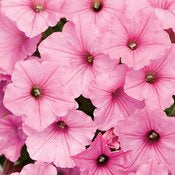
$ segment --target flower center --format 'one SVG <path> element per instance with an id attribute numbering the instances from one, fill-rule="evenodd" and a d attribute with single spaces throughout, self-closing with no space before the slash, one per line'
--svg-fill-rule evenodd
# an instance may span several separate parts
<path id="1" fill-rule="evenodd" d="M 150 84 L 154 83 L 157 79 L 156 75 L 152 74 L 147 74 L 145 78 L 147 83 L 151 83 Z"/>
<path id="2" fill-rule="evenodd" d="M 62 121 L 58 121 L 57 125 L 60 129 L 65 130 L 63 129 L 67 129 L 68 126 Z"/>
<path id="3" fill-rule="evenodd" d="M 148 132 L 147 135 L 147 141 L 150 143 L 155 143 L 159 141 L 160 140 L 160 136 L 156 131 L 152 130 Z"/>
<path id="4" fill-rule="evenodd" d="M 41 5 L 36 5 L 34 10 L 36 13 L 40 13 L 40 12 L 44 11 L 44 7 Z"/>
<path id="5" fill-rule="evenodd" d="M 33 96 L 35 99 L 39 99 L 37 98 L 41 97 L 42 93 L 41 94 L 41 89 L 37 87 L 33 87 L 31 91 L 32 98 Z"/>
<path id="6" fill-rule="evenodd" d="M 137 43 L 135 42 L 129 42 L 128 45 L 129 49 L 134 50 L 138 49 L 137 48 Z"/>
<path id="7" fill-rule="evenodd" d="M 109 159 L 109 157 L 103 154 L 101 155 L 96 159 L 98 160 L 96 160 L 98 165 L 102 166 L 108 163 Z"/>
<path id="8" fill-rule="evenodd" d="M 116 90 L 112 92 L 112 98 L 115 99 L 119 96 L 120 96 L 123 91 L 123 89 L 121 88 L 120 88 L 116 89 Z"/>
<path id="9" fill-rule="evenodd" d="M 93 56 L 92 57 L 91 55 L 87 57 L 87 62 L 91 64 L 92 64 L 94 59 Z"/>
<path id="10" fill-rule="evenodd" d="M 97 12 L 101 11 L 103 7 L 102 0 L 94 0 L 93 3 L 92 7 L 93 11 Z"/>

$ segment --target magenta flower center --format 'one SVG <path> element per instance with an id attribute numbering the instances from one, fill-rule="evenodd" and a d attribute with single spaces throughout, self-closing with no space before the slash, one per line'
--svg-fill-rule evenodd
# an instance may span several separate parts
<path id="1" fill-rule="evenodd" d="M 148 83 L 152 84 L 156 82 L 157 78 L 158 77 L 154 74 L 147 74 L 145 78 L 147 83 Z"/>
<path id="2" fill-rule="evenodd" d="M 33 87 L 31 91 L 32 98 L 33 97 L 36 99 L 40 98 L 42 94 L 41 89 L 37 87 Z"/>
<path id="3" fill-rule="evenodd" d="M 146 138 L 147 136 L 147 142 L 152 144 L 156 143 L 160 140 L 160 136 L 156 131 L 152 130 L 148 132 Z"/>
<path id="4" fill-rule="evenodd" d="M 138 46 L 136 42 L 130 41 L 132 42 L 128 42 L 128 45 L 129 49 L 134 50 L 136 50 Z"/>
<path id="5" fill-rule="evenodd" d="M 98 160 L 96 160 L 98 165 L 102 166 L 107 164 L 109 160 L 109 157 L 103 154 L 101 155 L 96 159 Z"/>
<path id="6" fill-rule="evenodd" d="M 121 88 L 120 88 L 116 89 L 116 90 L 112 92 L 112 98 L 115 99 L 121 95 L 123 91 L 123 89 Z"/>
<path id="7" fill-rule="evenodd" d="M 58 121 L 57 125 L 60 129 L 64 130 L 68 128 L 67 124 L 66 124 L 62 121 Z"/>
<path id="8" fill-rule="evenodd" d="M 102 0 L 95 0 L 94 2 L 93 0 L 92 7 L 93 11 L 98 12 L 102 10 L 103 6 Z"/>

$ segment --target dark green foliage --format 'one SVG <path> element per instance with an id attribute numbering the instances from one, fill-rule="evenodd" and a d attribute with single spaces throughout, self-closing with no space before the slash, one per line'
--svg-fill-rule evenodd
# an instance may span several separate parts
<path id="1" fill-rule="evenodd" d="M 78 110 L 85 112 L 87 115 L 91 116 L 92 119 L 94 119 L 93 113 L 96 107 L 94 106 L 90 100 L 91 99 L 88 99 L 84 97 L 82 95 L 75 99 L 77 102 L 79 106 Z"/>

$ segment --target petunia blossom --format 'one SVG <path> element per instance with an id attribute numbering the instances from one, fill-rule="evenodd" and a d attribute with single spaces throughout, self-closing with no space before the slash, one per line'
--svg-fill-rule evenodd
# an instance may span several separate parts
<path id="1" fill-rule="evenodd" d="M 126 73 L 128 69 L 126 65 L 122 64 L 124 65 L 118 65 L 115 70 L 112 71 L 101 75 L 96 78 L 95 80 L 91 82 L 89 89 L 88 97 L 90 98 L 93 104 L 97 107 L 95 110 L 94 115 L 94 119 L 99 129 L 103 130 L 107 130 L 115 126 L 116 126 L 118 120 L 124 119 L 128 117 L 136 111 L 134 110 L 140 109 L 144 107 L 144 103 L 143 101 L 139 101 L 127 95 L 124 91 L 124 86 Z"/>
<path id="2" fill-rule="evenodd" d="M 55 167 L 53 165 L 42 162 L 36 162 L 33 164 L 27 164 L 27 165 L 23 167 L 22 171 L 19 173 L 13 173 L 10 175 L 57 175 L 57 171 Z"/>
<path id="3" fill-rule="evenodd" d="M 26 135 L 23 133 L 22 126 L 22 121 L 21 117 L 17 116 L 15 116 L 12 114 L 8 114 L 0 117 L 0 143 L 1 141 L 0 148 L 0 154 L 2 154 L 11 161 L 13 162 L 17 161 L 21 154 L 21 150 L 23 145 L 24 145 L 26 139 Z"/>
<path id="4" fill-rule="evenodd" d="M 26 141 L 27 149 L 32 159 L 42 161 L 49 163 L 53 163 L 58 167 L 67 168 L 71 168 L 76 166 L 70 156 L 77 154 L 84 150 L 86 145 L 90 145 L 88 144 L 91 143 L 91 140 L 95 134 L 96 128 L 93 121 L 92 121 L 90 117 L 89 117 L 81 111 L 71 110 L 66 116 L 60 117 L 52 124 L 45 129 L 44 131 L 40 132 L 33 132 L 27 131 L 28 135 L 29 135 Z"/>
<path id="5" fill-rule="evenodd" d="M 85 150 L 79 154 L 72 156 L 72 157 L 76 164 L 80 169 L 80 170 L 82 173 L 82 175 L 110 175 L 114 174 L 121 175 L 125 175 L 126 168 L 128 163 L 129 163 L 129 158 L 130 152 L 116 151 L 118 152 L 111 152 L 109 148 L 106 145 L 106 143 L 101 134 L 98 134 L 97 138 L 95 140 L 90 146 L 91 147 L 86 150 Z"/>
<path id="6" fill-rule="evenodd" d="M 39 35 L 33 38 L 29 38 L 22 32 L 18 29 L 15 23 L 11 21 L 0 13 L 0 59 L 0 73 L 7 74 L 12 74 L 14 67 L 17 61 L 24 60 L 27 56 L 31 56 L 35 51 L 40 40 L 41 36 Z"/>
<path id="7" fill-rule="evenodd" d="M 132 169 L 136 168 L 144 163 L 148 162 L 150 158 L 159 162 L 166 166 L 170 172 L 174 172 L 175 168 L 174 162 L 175 160 L 174 153 L 175 149 L 174 145 L 175 139 L 175 127 L 174 129 L 175 122 L 174 118 L 167 117 L 165 113 L 159 109 L 155 109 L 151 110 L 147 108 L 138 111 L 129 118 L 125 120 L 119 122 L 115 129 L 116 134 L 118 134 L 120 142 L 121 149 L 125 151 L 132 150 L 131 160 L 132 159 L 130 167 Z"/>
<path id="8" fill-rule="evenodd" d="M 65 115 L 68 111 L 76 106 L 70 90 L 66 88 L 61 85 L 60 80 L 61 75 L 59 67 L 57 64 L 46 61 L 40 63 L 39 61 L 35 60 L 37 58 L 24 61 L 18 62 L 15 67 L 12 77 L 12 83 L 8 85 L 5 93 L 4 100 L 4 105 L 13 113 L 18 116 L 25 115 L 25 123 L 34 129 L 39 130 L 39 131 L 45 129 L 49 125 L 56 120 L 56 113 L 60 115 Z"/>
<path id="9" fill-rule="evenodd" d="M 158 108 L 158 107 L 162 109 L 168 108 L 172 103 L 173 105 L 173 100 L 172 96 L 175 91 L 175 75 L 174 71 L 175 65 L 174 57 L 175 53 L 175 49 L 173 45 L 169 50 L 162 58 L 151 61 L 151 65 L 145 67 L 138 71 L 133 71 L 135 70 L 130 69 L 127 73 L 124 91 L 129 95 L 139 100 L 145 100 L 145 104 L 151 108 Z"/>
<path id="10" fill-rule="evenodd" d="M 65 0 L 65 4 L 63 8 L 65 14 L 68 19 L 70 18 L 70 19 L 78 17 L 79 15 L 83 17 L 81 18 L 87 19 L 86 24 L 87 26 L 90 22 L 90 24 L 95 24 L 100 27 L 101 27 L 105 26 L 103 25 L 110 21 L 111 17 L 118 12 L 123 11 L 125 7 L 125 4 L 123 0 L 83 0 L 79 1 L 75 0 Z"/>
<path id="11" fill-rule="evenodd" d="M 140 165 L 136 173 L 130 173 L 127 175 L 149 175 L 147 174 L 156 175 L 168 175 L 169 173 L 167 167 L 161 163 L 156 161 L 150 160 L 149 162 L 144 164 Z"/>
<path id="12" fill-rule="evenodd" d="M 119 61 L 112 61 L 108 56 L 104 54 L 99 51 L 100 38 L 101 34 L 99 32 L 98 28 L 94 25 L 89 25 L 87 29 L 85 24 L 86 19 L 78 18 L 77 23 L 68 22 L 63 28 L 63 32 L 59 32 L 55 33 L 50 36 L 40 44 L 39 49 L 42 57 L 48 60 L 53 61 L 65 67 L 65 74 L 63 78 L 63 84 L 70 87 L 75 97 L 77 97 L 82 94 L 86 97 L 86 92 L 88 88 L 89 82 L 93 80 L 97 76 L 100 74 L 114 69 L 115 65 L 117 65 Z"/>
<path id="13" fill-rule="evenodd" d="M 5 1 L 7 0 L 1 0 L 1 10 L 3 13 L 5 15 L 11 20 L 16 22 L 19 29 L 25 33 L 28 37 L 33 37 L 45 31 L 49 26 L 53 26 L 56 25 L 59 20 L 63 16 L 60 11 L 61 11 L 62 5 L 64 4 L 64 0 L 11 0 Z"/>
<path id="14" fill-rule="evenodd" d="M 151 59 L 156 59 L 163 55 L 170 47 L 170 40 L 168 34 L 164 30 L 158 18 L 152 12 L 148 11 L 149 12 L 141 12 L 130 19 L 124 14 L 116 15 L 111 22 L 111 25 L 107 27 L 106 31 L 102 37 L 101 42 L 101 51 L 108 54 L 113 59 L 120 59 L 121 57 L 121 62 L 137 70 L 138 70 L 149 64 Z"/>
<path id="15" fill-rule="evenodd" d="M 126 7 L 127 11 L 131 14 L 133 13 L 137 13 L 139 11 L 143 11 L 152 10 L 157 16 L 161 21 L 165 29 L 171 28 L 175 29 L 175 23 L 174 25 L 175 15 L 175 0 L 141 0 L 137 1 L 133 0 L 125 0 Z"/>

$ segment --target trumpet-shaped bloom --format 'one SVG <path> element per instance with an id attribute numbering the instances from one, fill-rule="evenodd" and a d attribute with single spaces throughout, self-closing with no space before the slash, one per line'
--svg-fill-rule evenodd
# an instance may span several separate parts
<path id="1" fill-rule="evenodd" d="M 113 61 L 106 55 L 105 55 L 99 51 L 100 35 L 99 31 L 95 25 L 91 25 L 87 28 L 85 23 L 86 19 L 78 18 L 76 25 L 69 21 L 64 27 L 63 32 L 54 33 L 41 43 L 39 47 L 40 52 L 42 57 L 55 62 L 66 67 L 64 78 L 64 85 L 69 85 L 76 98 L 81 94 L 85 94 L 83 95 L 86 96 L 86 92 L 90 81 L 91 81 L 98 75 L 105 72 L 113 69 L 118 62 Z"/>
<path id="2" fill-rule="evenodd" d="M 9 74 L 11 75 L 13 71 L 15 65 L 17 61 L 23 60 L 28 56 L 32 55 L 35 51 L 37 47 L 37 43 L 38 44 L 41 37 L 40 35 L 30 39 L 22 32 L 17 28 L 15 23 L 11 21 L 0 13 L 0 59 L 0 73 Z"/>
<path id="3" fill-rule="evenodd" d="M 173 100 L 172 96 L 175 91 L 175 75 L 174 71 L 175 67 L 174 54 L 175 56 L 175 50 L 174 45 L 162 58 L 155 60 L 153 60 L 149 66 L 145 66 L 145 67 L 138 71 L 130 70 L 127 73 L 125 85 L 125 92 L 129 95 L 139 100 L 145 100 L 145 104 L 151 108 L 160 108 L 164 110 L 166 108 L 173 104 Z"/>
<path id="4" fill-rule="evenodd" d="M 67 17 L 69 18 L 78 17 L 79 15 L 83 17 L 81 18 L 87 19 L 86 24 L 87 25 L 90 23 L 95 24 L 98 26 L 102 27 L 105 24 L 110 21 L 111 17 L 118 12 L 124 10 L 125 6 L 124 1 L 122 0 L 83 0 L 79 1 L 75 0 L 65 0 L 64 11 Z"/>
<path id="5" fill-rule="evenodd" d="M 59 66 L 54 63 L 52 63 L 45 61 L 41 63 L 36 60 L 32 59 L 31 60 L 23 61 L 17 63 L 14 71 L 12 77 L 12 83 L 8 85 L 5 94 L 4 101 L 4 105 L 13 113 L 18 116 L 25 115 L 25 123 L 34 129 L 38 130 L 42 130 L 56 120 L 56 113 L 59 115 L 65 115 L 71 108 L 75 107 L 75 103 L 70 91 L 64 87 L 60 83 L 60 76 L 62 76 L 59 70 Z"/>
<path id="6" fill-rule="evenodd" d="M 26 143 L 28 151 L 32 159 L 42 161 L 49 163 L 54 163 L 57 167 L 70 168 L 74 167 L 75 165 L 73 161 L 70 156 L 77 154 L 84 150 L 86 145 L 88 145 L 93 137 L 96 130 L 96 128 L 93 121 L 92 121 L 90 117 L 89 117 L 81 111 L 71 110 L 67 115 L 63 117 L 59 117 L 56 121 L 43 131 L 41 132 L 29 134 L 29 136 L 27 139 Z"/>
<path id="7" fill-rule="evenodd" d="M 129 158 L 130 152 L 116 151 L 118 152 L 111 152 L 109 148 L 107 147 L 106 143 L 101 134 L 99 134 L 95 140 L 90 146 L 91 147 L 77 155 L 73 156 L 72 157 L 76 164 L 80 169 L 80 170 L 82 173 L 82 175 L 110 175 L 114 174 L 121 175 L 125 175 L 125 171 L 128 163 L 129 162 Z"/>
<path id="8" fill-rule="evenodd" d="M 53 26 L 56 25 L 59 20 L 59 19 L 64 16 L 60 13 L 60 11 L 64 2 L 64 0 L 11 0 L 5 1 L 7 0 L 1 0 L 1 9 L 3 13 L 4 14 L 11 20 L 16 22 L 19 29 L 25 33 L 28 37 L 33 37 L 45 31 L 49 26 Z"/>
<path id="9" fill-rule="evenodd" d="M 122 14 L 117 16 L 115 16 L 111 22 L 111 24 L 108 28 L 109 31 L 105 32 L 101 41 L 101 50 L 105 53 L 109 54 L 112 59 L 117 59 L 121 58 L 122 63 L 124 63 L 130 67 L 132 67 L 137 70 L 138 70 L 149 64 L 151 59 L 155 59 L 160 58 L 161 55 L 165 54 L 166 50 L 170 47 L 170 40 L 168 34 L 164 31 L 158 18 L 152 12 L 148 11 L 149 12 L 141 12 L 130 19 L 126 17 L 127 16 Z"/>
<path id="10" fill-rule="evenodd" d="M 57 175 L 57 171 L 55 167 L 53 165 L 41 162 L 36 162 L 33 164 L 29 164 L 25 166 L 24 167 L 20 173 L 13 173 L 10 175 Z"/>
<path id="11" fill-rule="evenodd" d="M 174 145 L 175 139 L 175 127 L 174 129 L 175 122 L 174 118 L 169 118 L 159 109 L 149 110 L 148 108 L 138 111 L 129 118 L 123 121 L 119 121 L 115 131 L 118 134 L 120 142 L 121 148 L 123 151 L 132 150 L 131 158 L 132 158 L 131 164 L 131 168 L 137 167 L 141 165 L 148 162 L 150 158 L 159 162 L 163 163 L 171 172 L 175 170 L 175 166 L 174 163 L 175 159 L 174 154 L 175 149 Z"/>
<path id="12" fill-rule="evenodd" d="M 8 114 L 0 118 L 0 143 L 1 141 L 0 148 L 0 154 L 4 154 L 6 158 L 13 162 L 17 161 L 21 154 L 21 149 L 24 144 L 26 137 L 22 130 L 22 122 L 21 117 L 18 117 L 11 114 Z"/>
<path id="13" fill-rule="evenodd" d="M 175 20 L 175 0 L 140 0 L 136 2 L 137 1 L 131 0 L 125 0 L 126 6 L 127 11 L 130 13 L 136 12 L 140 10 L 147 10 L 152 9 L 150 10 L 154 11 L 157 16 L 161 21 L 165 29 L 172 28 L 174 28 L 175 30 L 175 25 L 173 21 Z"/>
<path id="14" fill-rule="evenodd" d="M 88 95 L 91 100 L 96 107 L 94 114 L 94 118 L 96 123 L 101 130 L 106 130 L 116 126 L 117 121 L 128 117 L 135 112 L 136 109 L 140 109 L 144 107 L 144 103 L 133 98 L 127 95 L 124 91 L 124 86 L 126 73 L 128 69 L 126 65 L 120 65 L 116 67 L 116 70 L 103 74 L 99 76 L 93 81 L 91 83 L 89 89 L 89 93 Z"/>

